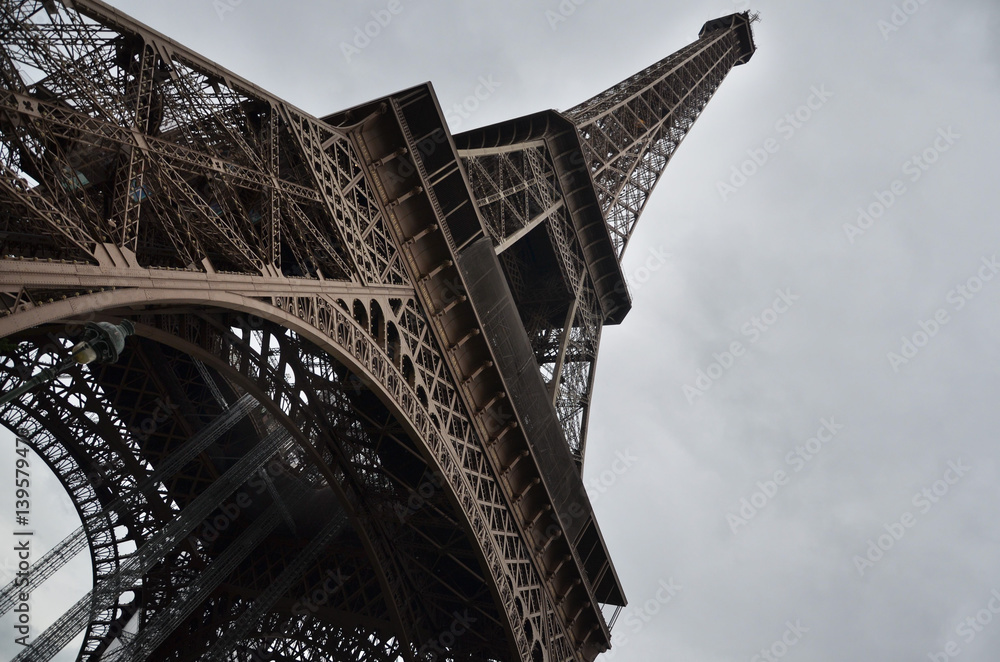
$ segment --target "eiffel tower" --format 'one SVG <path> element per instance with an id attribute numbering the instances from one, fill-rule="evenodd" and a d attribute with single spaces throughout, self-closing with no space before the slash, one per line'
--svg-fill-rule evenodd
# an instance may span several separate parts
<path id="1" fill-rule="evenodd" d="M 0 389 L 9 393 L 45 369 L 70 365 L 60 377 L 10 399 L 0 410 L 0 420 L 57 474 L 79 513 L 83 525 L 48 554 L 31 556 L 31 588 L 88 547 L 95 586 L 44 632 L 32 632 L 17 660 L 46 661 L 82 633 L 79 661 L 453 660 L 591 661 L 611 646 L 611 628 L 626 599 L 581 481 L 601 326 L 622 322 L 631 305 L 620 261 L 651 192 L 672 155 L 729 71 L 755 53 L 750 13 L 710 20 L 692 44 L 566 112 L 547 110 L 452 136 L 429 83 L 324 117 L 314 117 L 97 0 L 2 0 L 0 59 Z M 113 361 L 81 358 L 95 329 L 135 330 Z M 19 608 L 20 589 L 12 584 L 0 596 L 0 612 Z M 44 513 L 32 513 L 31 526 L 43 526 Z"/>

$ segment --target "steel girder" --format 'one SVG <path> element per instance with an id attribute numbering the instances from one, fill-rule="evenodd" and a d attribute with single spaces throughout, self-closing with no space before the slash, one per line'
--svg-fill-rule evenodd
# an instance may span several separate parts
<path id="1" fill-rule="evenodd" d="M 585 451 L 587 422 L 601 331 L 607 313 L 598 301 L 581 242 L 569 221 L 568 192 L 562 189 L 552 159 L 551 143 L 535 134 L 520 141 L 510 137 L 517 129 L 489 128 L 482 135 L 498 134 L 506 143 L 460 150 L 472 192 L 500 258 L 535 349 L 537 362 L 551 390 L 568 442 L 582 464 Z M 590 173 L 617 259 L 621 258 L 645 205 L 666 164 L 730 69 L 753 55 L 748 14 L 739 14 L 708 23 L 699 40 L 565 113 L 579 134 L 582 152 L 577 159 Z M 538 226 L 545 226 L 559 272 L 539 275 L 530 271 L 537 259 L 537 243 L 527 251 L 516 250 Z M 499 138 L 477 138 L 477 129 L 466 133 L 468 143 L 488 142 Z"/>
<path id="2" fill-rule="evenodd" d="M 357 291 L 347 285 L 344 299 L 293 298 L 277 299 L 291 319 L 309 318 L 315 325 L 313 335 L 333 335 L 341 344 L 340 353 L 362 360 L 368 368 L 345 371 L 341 378 L 349 392 L 366 391 L 373 385 L 386 383 L 415 415 L 421 408 L 424 398 L 429 398 L 434 414 L 424 414 L 418 418 L 429 436 L 429 425 L 439 425 L 450 434 L 461 434 L 466 440 L 460 443 L 451 438 L 452 446 L 443 438 L 435 445 L 437 458 L 447 457 L 448 470 L 439 469 L 440 480 L 468 485 L 478 497 L 462 498 L 463 509 L 478 503 L 480 508 L 488 508 L 491 514 L 474 527 L 475 537 L 482 541 L 492 540 L 489 545 L 503 544 L 503 551 L 495 557 L 506 569 L 503 575 L 522 587 L 512 594 L 511 606 L 517 609 L 517 618 L 527 623 L 531 634 L 528 651 L 532 646 L 551 650 L 553 642 L 544 640 L 544 623 L 552 618 L 543 616 L 546 602 L 537 582 L 531 583 L 532 568 L 526 548 L 519 551 L 519 541 L 509 533 L 513 528 L 503 513 L 506 509 L 502 496 L 495 488 L 488 488 L 490 471 L 483 461 L 473 461 L 478 444 L 462 414 L 441 365 L 441 360 L 428 337 L 423 320 L 414 302 L 383 296 L 360 306 L 350 302 Z M 445 519 L 451 531 L 445 539 L 427 542 L 422 548 L 424 553 L 431 549 L 457 556 L 469 576 L 483 577 L 483 571 L 475 567 L 483 561 L 480 553 L 456 551 L 449 539 L 454 539 L 454 523 L 463 521 L 463 516 L 452 513 Z M 436 503 L 406 516 L 420 533 L 413 537 L 426 539 L 429 523 L 439 519 L 437 513 L 446 513 L 449 508 Z M 181 332 L 197 316 L 189 313 L 176 315 L 160 324 L 168 329 L 163 338 L 195 338 L 201 334 Z M 115 299 L 129 300 L 131 293 L 124 289 L 97 295 L 87 295 L 78 298 L 106 306 L 116 304 Z M 410 477 L 403 482 L 406 497 L 422 495 L 425 481 Z M 200 359 L 217 371 L 219 362 L 215 357 L 228 355 L 213 344 Z M 192 555 L 181 558 L 188 565 L 195 563 L 194 570 L 184 572 L 179 569 L 173 572 L 196 582 L 197 570 L 196 558 Z M 252 363 L 248 358 L 236 359 L 230 356 L 237 370 L 246 371 Z M 193 382 L 198 372 L 192 360 L 186 370 L 185 381 Z M 336 390 L 329 384 L 305 389 L 312 394 Z M 306 353 L 298 349 L 281 353 L 297 362 Z M 141 357 L 145 352 L 135 352 L 134 361 L 142 366 L 141 372 L 148 375 L 149 371 Z M 291 394 L 277 399 L 283 403 L 298 402 L 302 399 Z M 170 429 L 162 425 L 151 437 L 170 434 Z M 443 586 L 437 594 L 454 594 L 454 587 Z M 202 383 L 203 400 L 209 400 L 209 387 Z M 574 659 L 573 653 L 564 648 L 562 659 Z M 66 302 L 40 306 L 55 310 Z M 33 437 L 35 433 L 22 424 L 19 429 Z M 264 381 L 268 384 L 278 384 L 279 378 L 272 377 Z M 466 482 L 470 477 L 480 486 L 475 489 Z M 227 325 L 218 323 L 212 328 L 219 332 Z M 386 479 L 392 480 L 392 471 L 383 469 Z M 190 489 L 197 491 L 199 482 L 192 480 Z M 158 290 L 154 293 L 172 297 L 169 291 Z M 147 292 L 139 298 L 147 300 L 154 292 Z M 391 511 L 391 519 L 399 519 L 398 511 Z M 237 334 L 241 331 L 237 323 L 231 331 Z M 152 396 L 145 397 L 150 412 Z M 103 623 L 105 627 L 114 620 L 109 616 Z M 496 615 L 489 618 L 500 627 Z M 365 418 L 355 411 L 354 416 L 359 420 Z M 412 449 L 410 453 L 416 457 L 419 451 Z M 116 478 L 107 483 L 123 482 Z M 453 453 L 464 447 L 458 456 Z M 387 557 L 383 563 L 391 566 Z M 262 304 L 257 310 L 265 312 Z M 490 595 L 485 602 L 493 602 Z"/>
<path id="3" fill-rule="evenodd" d="M 6 36 L 0 54 L 0 122 L 5 138 L 0 148 L 0 196 L 5 206 L 2 222 L 7 244 L 20 244 L 14 253 L 98 263 L 110 259 L 94 246 L 112 244 L 125 254 L 116 261 L 178 268 L 206 264 L 208 269 L 299 276 L 315 274 L 367 283 L 403 283 L 405 278 L 357 160 L 343 136 L 329 126 L 97 2 L 72 3 L 73 9 L 34 0 L 11 2 L 0 4 L 0 27 Z M 47 236 L 27 250 L 24 237 Z"/>
<path id="4" fill-rule="evenodd" d="M 543 377 L 548 385 L 569 446 L 581 465 L 585 451 L 587 423 L 601 328 L 604 321 L 588 268 L 545 141 L 537 140 L 506 149 L 466 151 L 462 153 L 471 188 L 517 301 Z M 537 228 L 546 233 L 558 264 L 558 277 L 545 279 L 526 277 L 532 258 L 517 249 L 517 242 Z"/>
<path id="5" fill-rule="evenodd" d="M 521 500 L 537 479 L 524 484 L 522 454 L 503 460 L 488 448 L 502 437 L 484 427 L 482 416 L 504 393 L 486 399 L 468 387 L 487 364 L 469 376 L 451 353 L 469 338 L 448 339 L 439 319 L 463 300 L 442 300 L 434 269 L 421 267 L 411 217 L 401 224 L 403 201 L 424 195 L 439 220 L 455 209 L 428 192 L 459 172 L 427 171 L 411 149 L 420 181 L 412 190 L 387 189 L 379 169 L 397 150 L 374 160 L 369 151 L 382 138 L 316 119 L 95 0 L 0 2 L 0 255 L 1 336 L 8 338 L 0 368 L 6 387 L 66 354 L 67 342 L 52 340 L 95 314 L 136 320 L 141 332 L 120 365 L 82 369 L 0 411 L 3 423 L 29 439 L 65 484 L 82 516 L 95 565 L 95 595 L 81 657 L 94 660 L 131 639 L 130 621 L 156 640 L 154 659 L 195 660 L 212 646 L 238 639 L 231 659 L 291 659 L 311 652 L 335 659 L 416 659 L 435 645 L 460 659 L 590 660 L 608 645 L 608 631 L 593 603 L 587 577 L 567 574 L 577 543 L 539 532 L 545 509 L 526 518 Z M 589 246 L 580 246 L 545 150 L 526 149 L 485 167 L 480 207 L 499 209 L 500 222 L 490 225 L 502 253 L 542 226 L 556 248 L 572 300 L 561 318 L 529 329 L 571 444 L 582 455 L 602 313 L 587 271 Z M 673 85 L 691 88 L 656 131 L 612 131 L 623 112 L 639 118 L 672 90 L 668 76 L 608 95 L 574 115 L 619 256 L 663 164 L 727 69 L 724 29 L 709 32 L 711 47 L 686 53 L 688 78 L 672 75 Z M 116 586 L 133 548 L 152 541 L 225 472 L 228 463 L 278 426 L 294 436 L 296 446 L 281 459 L 298 477 L 317 471 L 327 496 L 347 511 L 351 526 L 330 543 L 344 558 L 312 560 L 306 547 L 322 528 L 286 501 L 289 487 L 270 480 L 256 512 L 271 509 L 210 540 L 199 535 L 158 547 L 157 562 L 122 590 Z M 259 410 L 171 476 L 156 472 L 244 393 L 261 403 Z M 343 580 L 313 609 L 299 612 L 327 570 Z M 418 145 L 402 115 L 413 97 L 390 101 L 405 145 Z M 453 623 L 458 606 L 476 614 L 477 628 L 456 640 Z M 226 553 L 254 524 L 262 522 L 246 554 Z M 192 590 L 220 558 L 229 559 L 204 593 Z M 252 611 L 252 603 L 280 578 L 269 610 Z M 621 158 L 611 160 L 608 145 L 616 140 Z"/>
<path id="6" fill-rule="evenodd" d="M 751 19 L 745 15 L 733 15 L 734 20 L 727 26 L 704 32 L 698 40 L 655 64 L 566 112 L 567 116 L 576 124 L 583 142 L 585 154 L 618 255 L 622 255 L 652 190 L 675 151 L 732 67 L 748 58 L 738 35 L 739 30 L 747 29 Z"/>

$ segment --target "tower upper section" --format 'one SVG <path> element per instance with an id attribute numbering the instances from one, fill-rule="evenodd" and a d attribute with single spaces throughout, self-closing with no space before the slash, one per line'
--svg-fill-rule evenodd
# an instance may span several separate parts
<path id="1" fill-rule="evenodd" d="M 707 22 L 693 43 L 566 112 L 545 111 L 464 132 L 453 137 L 486 233 L 491 240 L 569 445 L 580 463 L 583 459 L 594 371 L 602 325 L 620 323 L 632 306 L 620 260 L 641 213 L 666 164 L 730 69 L 749 60 L 755 50 L 751 26 L 756 16 L 740 12 Z"/>
<path id="2" fill-rule="evenodd" d="M 748 61 L 756 50 L 751 26 L 757 16 L 745 11 L 706 22 L 695 42 L 564 113 L 577 127 L 617 255 L 621 257 L 650 194 L 669 160 L 731 68 Z"/>

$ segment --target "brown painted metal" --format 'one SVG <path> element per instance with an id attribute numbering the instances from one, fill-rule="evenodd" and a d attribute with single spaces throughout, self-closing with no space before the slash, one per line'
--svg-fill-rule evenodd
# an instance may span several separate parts
<path id="1" fill-rule="evenodd" d="M 97 0 L 4 0 L 0 6 L 0 279 L 0 387 L 7 389 L 65 355 L 83 320 L 131 318 L 138 329 L 118 364 L 87 367 L 0 410 L 0 422 L 28 439 L 60 478 L 83 516 L 97 584 L 79 659 L 119 659 L 110 650 L 131 618 L 158 660 L 195 660 L 215 646 L 239 640 L 226 659 L 355 659 L 414 660 L 447 654 L 459 659 L 589 661 L 611 645 L 602 606 L 624 606 L 624 596 L 579 478 L 601 326 L 619 322 L 631 306 L 618 260 L 663 166 L 726 73 L 754 52 L 748 14 L 710 21 L 696 43 L 565 114 L 550 111 L 452 137 L 430 86 L 419 86 L 322 119 L 311 116 Z M 236 515 L 225 499 L 194 536 L 165 543 L 157 535 L 259 440 L 282 427 L 296 443 L 263 463 Z M 154 490 L 134 491 L 191 438 L 247 395 L 260 405 Z M 121 586 L 124 551 L 134 546 L 153 551 L 163 560 L 136 582 Z M 248 556 L 225 551 L 268 512 L 264 541 Z M 233 559 L 224 580 L 198 594 L 198 578 L 222 558 Z M 342 508 L 351 526 L 331 534 L 322 524 Z M 51 642 L 76 633 L 57 622 Z M 510 356 L 519 347 L 528 361 L 513 370 Z M 304 502 L 290 498 L 305 485 L 312 491 Z M 47 659 L 56 651 L 38 649 L 32 659 Z M 501 331 L 497 319 L 519 320 Z"/>

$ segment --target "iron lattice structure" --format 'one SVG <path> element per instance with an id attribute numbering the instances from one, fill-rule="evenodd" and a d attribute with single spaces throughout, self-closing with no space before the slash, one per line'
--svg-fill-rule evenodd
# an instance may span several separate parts
<path id="1" fill-rule="evenodd" d="M 66 357 L 84 321 L 131 319 L 137 330 L 118 363 L 83 366 L 0 409 L 0 422 L 28 441 L 61 480 L 81 515 L 82 527 L 32 567 L 35 578 L 46 578 L 85 546 L 92 555 L 95 587 L 17 658 L 46 661 L 82 631 L 81 660 L 452 660 L 590 661 L 610 646 L 609 615 L 626 603 L 581 481 L 588 413 L 602 325 L 620 322 L 631 305 L 619 261 L 645 202 L 673 152 L 728 71 L 754 54 L 750 15 L 736 14 L 707 23 L 695 43 L 567 112 L 547 111 L 452 136 L 429 84 L 421 85 L 327 117 L 313 117 L 97 0 L 1 0 L 0 53 L 0 385 L 5 391 Z M 0 595 L 0 612 L 14 604 L 9 586 Z"/>

